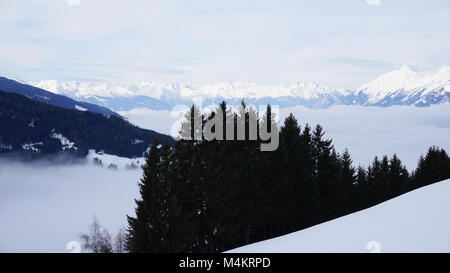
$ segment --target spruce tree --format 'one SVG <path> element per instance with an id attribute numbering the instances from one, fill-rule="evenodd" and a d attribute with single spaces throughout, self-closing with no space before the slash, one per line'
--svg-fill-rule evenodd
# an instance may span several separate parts
<path id="1" fill-rule="evenodd" d="M 303 158 L 301 152 L 302 144 L 301 133 L 301 129 L 295 117 L 291 113 L 286 119 L 280 131 L 280 142 L 279 150 L 280 158 L 279 165 L 283 172 L 279 174 L 280 176 L 274 187 L 276 187 L 274 199 L 277 201 L 276 207 L 278 211 L 283 212 L 276 216 L 281 219 L 276 221 L 282 225 L 280 229 L 287 231 L 293 230 L 300 225 L 302 216 L 305 212 L 300 210 L 304 209 L 300 205 L 300 196 L 302 189 L 301 187 L 303 183 L 302 162 Z"/>
<path id="2" fill-rule="evenodd" d="M 340 191 L 335 194 L 341 194 L 339 204 L 343 211 L 347 212 L 351 210 L 352 204 L 355 200 L 356 178 L 356 171 L 352 164 L 353 162 L 350 155 L 348 149 L 345 149 L 341 157 L 341 162 L 340 185 Z"/>
<path id="3" fill-rule="evenodd" d="M 425 157 L 421 156 L 416 170 L 414 174 L 414 182 L 415 188 L 420 187 L 450 178 L 450 159 L 445 150 L 433 146 L 429 148 Z"/>
<path id="4" fill-rule="evenodd" d="M 353 211 L 355 211 L 369 206 L 369 201 L 368 203 L 369 197 L 369 192 L 370 188 L 368 182 L 368 175 L 366 170 L 361 166 L 359 166 L 357 170 L 356 179 L 356 201 L 355 199 L 356 204 L 352 207 Z"/>
<path id="5" fill-rule="evenodd" d="M 394 154 L 389 163 L 389 173 L 390 189 L 393 197 L 400 195 L 406 192 L 408 187 L 409 187 L 409 174 L 406 168 L 396 154 Z"/>
<path id="6" fill-rule="evenodd" d="M 372 166 L 369 166 L 367 175 L 368 187 L 369 191 L 368 192 L 368 198 L 367 198 L 369 206 L 376 204 L 379 200 L 379 196 L 383 193 L 381 193 L 382 175 L 382 170 L 381 163 L 377 156 L 376 156 L 374 160 L 371 165 Z"/>
<path id="7" fill-rule="evenodd" d="M 181 139 L 188 140 L 197 141 L 202 140 L 203 118 L 202 114 L 199 109 L 196 105 L 192 105 L 190 109 L 185 113 L 184 117 L 184 121 L 182 122 L 181 129 L 179 132 L 179 136 Z"/>
<path id="8" fill-rule="evenodd" d="M 141 199 L 135 201 L 137 206 L 135 210 L 136 217 L 127 216 L 128 220 L 127 249 L 131 253 L 142 252 L 168 252 L 167 241 L 167 236 L 169 224 L 167 201 L 168 194 L 167 187 L 164 183 L 164 175 L 165 171 L 161 169 L 161 148 L 155 140 L 150 147 L 150 152 L 147 154 L 145 166 L 143 168 L 143 177 L 139 184 L 139 188 Z"/>
<path id="9" fill-rule="evenodd" d="M 320 194 L 324 201 L 326 212 L 326 218 L 334 217 L 339 209 L 337 202 L 337 197 L 334 191 L 339 188 L 338 183 L 338 177 L 340 169 L 339 159 L 332 145 L 332 141 L 328 139 L 322 139 L 325 133 L 320 125 L 317 125 L 313 133 L 312 141 L 313 143 L 313 149 L 314 169 Z"/>

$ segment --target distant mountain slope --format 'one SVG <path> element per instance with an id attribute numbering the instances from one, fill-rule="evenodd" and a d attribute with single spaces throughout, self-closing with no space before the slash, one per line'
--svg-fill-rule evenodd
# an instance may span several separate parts
<path id="1" fill-rule="evenodd" d="M 392 106 L 390 105 L 405 105 L 428 106 L 435 104 L 447 103 L 450 102 L 450 66 L 445 65 L 436 71 L 422 72 L 416 72 L 406 65 L 398 69 L 381 75 L 372 81 L 363 86 L 356 91 L 357 96 L 365 99 L 359 102 L 363 105 Z"/>
<path id="2" fill-rule="evenodd" d="M 143 82 L 126 86 L 121 86 L 109 84 L 97 84 L 77 82 L 63 82 L 52 80 L 46 80 L 29 84 L 79 100 L 97 104 L 118 111 L 124 111 L 143 107 L 157 110 L 164 109 L 169 109 L 178 104 L 189 105 L 202 99 L 204 105 L 213 104 L 224 100 L 232 104 L 239 104 L 243 99 L 248 103 L 256 105 L 270 103 L 287 107 L 298 105 L 304 105 L 314 108 L 322 108 L 337 104 L 343 104 L 345 97 L 353 93 L 343 89 L 334 89 L 321 86 L 313 82 L 301 82 L 294 84 L 264 85 L 244 82 L 225 82 L 217 84 L 167 84 L 151 82 Z"/>
<path id="3" fill-rule="evenodd" d="M 142 129 L 131 124 L 122 118 L 114 116 L 106 116 L 85 111 L 71 110 L 39 102 L 17 94 L 4 92 L 0 92 L 0 139 L 0 153 L 50 154 L 48 153 L 66 152 L 82 156 L 87 155 L 89 149 L 94 149 L 98 151 L 103 151 L 108 154 L 124 157 L 141 157 L 151 142 L 155 137 L 159 142 L 173 144 L 174 140 L 169 136 L 158 133 L 154 131 Z"/>
<path id="4" fill-rule="evenodd" d="M 306 229 L 283 236 L 235 249 L 229 252 L 240 253 L 286 253 L 309 252 L 342 252 L 346 253 L 361 252 L 370 252 L 378 249 L 382 252 L 450 252 L 450 218 L 446 216 L 445 212 L 450 206 L 450 180 L 446 180 L 413 191 L 368 209 L 355 213 Z"/>
<path id="5" fill-rule="evenodd" d="M 30 85 L 25 84 L 9 79 L 0 76 L 0 90 L 8 92 L 15 93 L 25 96 L 34 100 L 68 109 L 83 111 L 87 111 L 107 115 L 113 115 L 120 116 L 120 115 L 104 107 L 84 102 L 77 101 L 71 98 L 53 93 Z"/>
<path id="6" fill-rule="evenodd" d="M 224 100 L 232 104 L 238 104 L 242 100 L 255 105 L 270 103 L 282 107 L 289 107 L 301 105 L 312 108 L 324 108 L 336 105 L 353 105 L 376 106 L 408 105 L 425 106 L 450 102 L 450 66 L 444 65 L 440 69 L 423 73 L 417 72 L 406 66 L 379 76 L 374 80 L 355 90 L 348 90 L 325 87 L 313 82 L 300 82 L 293 84 L 263 85 L 245 82 L 226 82 L 215 84 L 169 84 L 150 82 L 142 82 L 130 85 L 98 84 L 78 82 L 64 82 L 52 80 L 46 80 L 30 84 L 57 94 L 65 95 L 75 99 L 100 105 L 118 111 L 126 111 L 134 108 L 165 109 L 170 109 L 178 104 L 192 104 L 201 98 L 206 105 Z"/>

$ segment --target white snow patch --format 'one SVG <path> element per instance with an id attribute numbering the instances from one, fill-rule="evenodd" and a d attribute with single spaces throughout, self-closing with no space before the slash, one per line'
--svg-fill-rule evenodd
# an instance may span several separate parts
<path id="1" fill-rule="evenodd" d="M 12 150 L 12 145 L 8 144 L 8 145 L 1 142 L 0 143 L 0 151 L 5 150 L 10 150 L 8 151 Z"/>
<path id="2" fill-rule="evenodd" d="M 65 150 L 72 149 L 77 150 L 78 148 L 74 146 L 75 143 L 70 141 L 65 137 L 61 134 L 53 133 L 51 136 L 52 138 L 59 139 L 62 145 L 62 149 Z"/>
<path id="3" fill-rule="evenodd" d="M 75 105 L 75 109 L 79 111 L 86 111 L 89 110 L 85 108 L 78 105 Z"/>
<path id="4" fill-rule="evenodd" d="M 48 101 L 51 99 L 49 97 L 37 95 L 36 97 L 42 98 L 43 99 Z"/>
<path id="5" fill-rule="evenodd" d="M 29 122 L 28 127 L 35 128 L 35 126 L 34 119 L 32 119 L 30 123 Z"/>
<path id="6" fill-rule="evenodd" d="M 143 143 L 145 141 L 138 139 L 134 139 L 133 141 L 132 139 L 132 144 L 135 145 Z"/>
<path id="7" fill-rule="evenodd" d="M 39 143 L 34 143 L 24 144 L 22 145 L 22 149 L 29 151 L 38 152 L 40 151 L 40 149 L 34 146 L 41 146 L 44 144 L 41 142 L 37 142 Z"/>
<path id="8" fill-rule="evenodd" d="M 96 158 L 101 161 L 101 162 L 104 167 L 107 167 L 111 165 L 114 165 L 118 167 L 118 169 L 127 169 L 133 166 L 135 167 L 139 167 L 143 166 L 145 162 L 145 158 L 144 157 L 136 158 L 131 158 L 121 157 L 114 155 L 106 154 L 102 152 L 97 152 L 94 150 L 89 150 L 89 152 L 87 156 L 88 161 L 92 163 L 94 162 L 95 158 Z"/>

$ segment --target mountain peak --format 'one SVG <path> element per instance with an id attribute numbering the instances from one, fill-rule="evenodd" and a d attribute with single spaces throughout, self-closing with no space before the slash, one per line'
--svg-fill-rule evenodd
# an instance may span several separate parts
<path id="1" fill-rule="evenodd" d="M 450 66 L 444 65 L 440 68 L 438 70 L 425 72 L 417 72 L 411 69 L 410 65 L 404 65 L 393 71 L 381 75 L 372 81 L 358 89 L 361 92 L 365 93 L 368 97 L 368 103 L 376 103 L 385 100 L 389 97 L 392 98 L 397 95 L 401 95 L 405 101 L 406 100 L 419 94 L 426 95 L 437 90 L 445 90 L 450 91 Z"/>
<path id="2" fill-rule="evenodd" d="M 411 67 L 409 64 L 405 64 L 401 66 L 398 70 L 398 71 L 407 72 L 415 72 Z"/>
<path id="3" fill-rule="evenodd" d="M 438 73 L 440 73 L 444 71 L 445 72 L 450 73 L 450 65 L 449 65 L 446 63 L 444 64 L 438 69 Z"/>

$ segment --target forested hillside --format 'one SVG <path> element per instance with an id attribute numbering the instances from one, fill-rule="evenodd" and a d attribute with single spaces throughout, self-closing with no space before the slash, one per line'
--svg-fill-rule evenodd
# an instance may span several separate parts
<path id="1" fill-rule="evenodd" d="M 138 157 L 144 154 L 152 140 L 156 139 L 162 143 L 173 144 L 174 140 L 169 136 L 158 133 L 154 131 L 142 129 L 117 116 L 92 113 L 87 111 L 70 110 L 33 100 L 18 94 L 4 92 L 0 91 L 0 153 L 16 153 L 32 155 L 50 154 L 62 152 L 83 156 L 91 149 L 123 157 Z"/>

